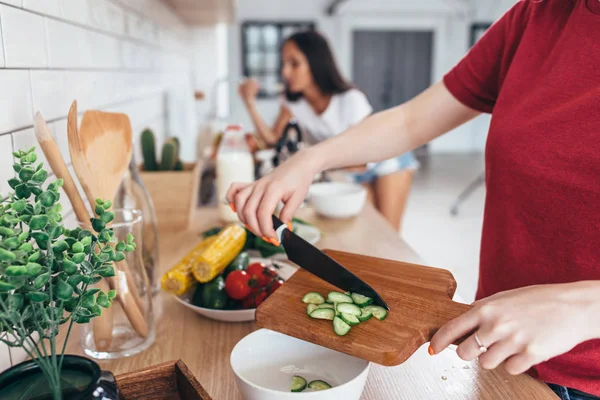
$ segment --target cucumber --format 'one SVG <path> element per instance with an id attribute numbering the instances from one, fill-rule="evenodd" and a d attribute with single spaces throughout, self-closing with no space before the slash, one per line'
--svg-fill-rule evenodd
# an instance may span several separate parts
<path id="1" fill-rule="evenodd" d="M 345 322 L 339 317 L 334 317 L 333 321 L 333 325 L 334 331 L 338 336 L 345 336 L 351 330 L 351 326 L 349 325 Z"/>
<path id="2" fill-rule="evenodd" d="M 315 319 L 332 320 L 334 319 L 335 315 L 335 314 L 334 310 L 325 308 L 326 309 L 320 308 L 316 309 L 310 313 L 310 317 Z"/>
<path id="3" fill-rule="evenodd" d="M 225 282 L 222 276 L 217 276 L 216 278 L 206 284 L 202 285 L 202 292 L 201 296 L 202 300 L 202 307 L 212 309 L 225 309 L 227 305 L 228 296 L 225 290 Z"/>
<path id="4" fill-rule="evenodd" d="M 302 301 L 307 304 L 315 304 L 319 305 L 324 303 L 325 301 L 324 297 L 320 294 L 315 292 L 311 292 L 307 294 L 303 297 Z"/>
<path id="5" fill-rule="evenodd" d="M 352 326 L 358 325 L 360 322 L 360 321 L 357 316 L 349 314 L 343 313 L 342 313 L 340 318 L 349 325 Z"/>
<path id="6" fill-rule="evenodd" d="M 323 308 L 334 309 L 335 311 L 335 305 L 328 303 L 325 303 L 318 305 L 318 308 Z"/>
<path id="7" fill-rule="evenodd" d="M 339 303 L 334 303 L 333 306 L 334 304 L 334 308 L 336 316 L 339 316 L 337 317 L 341 316 L 341 312 L 339 312 L 337 308 L 338 304 Z"/>
<path id="8" fill-rule="evenodd" d="M 351 297 L 354 303 L 355 304 L 362 308 L 371 304 L 372 304 L 373 300 L 370 298 L 357 293 L 353 293 L 352 292 Z"/>
<path id="9" fill-rule="evenodd" d="M 307 311 L 306 309 L 307 315 L 309 315 L 310 317 L 310 315 L 314 310 L 318 308 L 319 307 L 315 304 L 308 304 L 307 307 Z"/>
<path id="10" fill-rule="evenodd" d="M 249 263 L 249 254 L 244 251 L 239 254 L 226 268 L 223 273 L 223 277 L 225 278 L 232 272 L 236 270 L 245 270 Z"/>
<path id="11" fill-rule="evenodd" d="M 308 385 L 308 388 L 317 391 L 330 389 L 333 387 L 326 382 L 321 380 L 313 380 L 315 381 L 311 381 Z"/>
<path id="12" fill-rule="evenodd" d="M 388 312 L 383 307 L 372 305 L 368 305 L 370 306 L 366 306 L 363 310 L 370 312 L 373 316 L 379 320 L 383 320 L 387 318 Z"/>
<path id="13" fill-rule="evenodd" d="M 353 302 L 352 298 L 349 296 L 345 294 L 337 292 L 330 292 L 328 295 L 328 300 L 329 300 L 334 303 L 348 303 L 352 304 Z"/>
<path id="14" fill-rule="evenodd" d="M 357 317 L 360 322 L 364 322 L 370 319 L 373 315 L 370 311 L 365 311 L 367 310 L 363 309 L 360 311 L 362 312 L 361 315 L 357 316 Z"/>
<path id="15" fill-rule="evenodd" d="M 307 380 L 300 376 L 293 376 L 292 381 L 291 388 L 291 392 L 301 392 L 305 390 L 307 386 Z"/>
<path id="16" fill-rule="evenodd" d="M 361 309 L 356 305 L 347 303 L 341 303 L 337 305 L 336 311 L 352 315 L 357 316 L 361 315 L 362 313 Z"/>

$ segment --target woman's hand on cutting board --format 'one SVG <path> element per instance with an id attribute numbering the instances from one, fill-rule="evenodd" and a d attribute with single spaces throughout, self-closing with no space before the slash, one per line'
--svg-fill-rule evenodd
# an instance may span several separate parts
<path id="1" fill-rule="evenodd" d="M 457 353 L 464 360 L 471 361 L 478 357 L 480 365 L 486 369 L 494 369 L 504 362 L 506 371 L 513 375 L 524 373 L 532 367 L 549 359 L 567 352 L 579 344 L 591 339 L 600 338 L 600 332 L 598 292 L 600 284 L 597 280 L 575 283 L 533 286 L 502 292 L 474 303 L 473 309 L 443 326 L 434 336 L 431 341 L 431 348 L 436 355 L 453 343 L 470 334 L 467 339 L 458 346 Z M 488 349 L 484 353 L 480 347 L 480 344 Z"/>

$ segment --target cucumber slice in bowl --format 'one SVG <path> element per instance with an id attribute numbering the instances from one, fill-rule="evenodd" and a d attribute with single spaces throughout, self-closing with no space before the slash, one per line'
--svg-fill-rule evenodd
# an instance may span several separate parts
<path id="1" fill-rule="evenodd" d="M 307 386 L 307 380 L 300 376 L 293 376 L 292 381 L 291 388 L 291 392 L 301 392 L 305 390 Z"/>
<path id="2" fill-rule="evenodd" d="M 333 387 L 326 382 L 322 380 L 313 380 L 315 381 L 311 381 L 308 385 L 308 388 L 312 390 L 318 391 L 330 389 Z"/>
<path id="3" fill-rule="evenodd" d="M 311 292 L 307 294 L 303 297 L 302 301 L 307 304 L 314 304 L 319 305 L 324 303 L 325 301 L 324 297 L 320 294 L 315 292 Z"/>
<path id="4" fill-rule="evenodd" d="M 358 325 L 360 322 L 360 321 L 357 316 L 349 314 L 343 313 L 342 313 L 340 318 L 349 325 L 352 326 Z"/>
<path id="5" fill-rule="evenodd" d="M 310 317 L 314 319 L 333 320 L 335 316 L 335 312 L 333 309 L 323 308 L 316 308 L 315 310 L 310 313 Z"/>
<path id="6" fill-rule="evenodd" d="M 314 310 L 318 308 L 318 305 L 314 304 L 309 304 L 308 303 L 306 312 L 310 317 L 310 315 Z"/>
<path id="7" fill-rule="evenodd" d="M 328 295 L 328 300 L 329 300 L 334 303 L 348 303 L 352 304 L 353 302 L 351 296 L 342 293 L 336 292 L 330 292 Z"/>
<path id="8" fill-rule="evenodd" d="M 351 297 L 354 303 L 355 304 L 362 308 L 371 304 L 372 304 L 373 300 L 370 298 L 357 293 L 353 293 L 352 292 Z"/>
<path id="9" fill-rule="evenodd" d="M 339 336 L 344 336 L 351 330 L 351 326 L 349 325 L 345 322 L 339 317 L 334 317 L 333 322 L 334 332 Z"/>
<path id="10" fill-rule="evenodd" d="M 369 312 L 371 312 L 373 316 L 379 320 L 383 320 L 387 318 L 388 312 L 382 307 L 373 305 L 369 305 L 362 309 Z"/>
<path id="11" fill-rule="evenodd" d="M 364 322 L 370 319 L 373 315 L 371 312 L 364 309 L 360 310 L 362 311 L 361 315 L 357 316 L 357 317 L 360 322 Z"/>
<path id="12" fill-rule="evenodd" d="M 347 303 L 339 303 L 341 304 L 337 304 L 336 310 L 342 313 L 343 314 L 348 314 L 356 316 L 358 316 L 362 314 L 362 310 L 356 305 Z"/>

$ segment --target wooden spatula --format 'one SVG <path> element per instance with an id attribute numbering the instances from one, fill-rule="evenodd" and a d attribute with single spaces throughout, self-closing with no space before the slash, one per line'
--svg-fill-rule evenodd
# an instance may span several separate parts
<path id="1" fill-rule="evenodd" d="M 75 117 L 69 124 L 69 145 L 72 162 L 90 204 L 93 209 L 96 198 L 113 199 L 129 162 L 127 154 L 131 155 L 131 130 L 128 118 L 122 115 L 116 120 L 121 123 L 126 122 L 130 128 L 114 126 L 115 120 L 111 118 L 110 122 L 98 121 L 98 112 L 91 112 L 92 119 L 85 118 L 90 112 L 84 114 L 80 131 L 77 130 L 76 115 L 76 102 L 71 108 Z M 134 329 L 139 334 L 145 338 L 148 334 L 148 327 L 143 315 L 138 293 L 125 263 L 118 263 L 115 267 L 117 273 L 121 268 L 126 275 L 127 288 L 120 287 L 119 282 L 116 278 L 110 278 L 109 283 L 112 289 L 117 290 L 117 297 Z M 109 160 L 103 163 L 100 154 Z M 117 132 L 122 132 L 123 136 L 120 139 Z M 96 156 L 90 153 L 97 151 Z M 108 130 L 104 137 L 104 129 Z M 110 138 L 114 139 L 114 142 L 110 142 Z M 112 158 L 117 157 L 117 162 Z M 90 154 L 90 160 L 86 157 Z M 123 141 L 128 141 L 126 145 Z M 124 163 L 124 168 L 120 163 Z"/>
<path id="2" fill-rule="evenodd" d="M 436 331 L 447 322 L 468 311 L 472 306 L 451 301 L 456 289 L 456 282 L 450 272 L 434 268 L 335 251 L 325 251 L 328 255 L 353 272 L 360 278 L 369 283 L 385 300 L 390 308 L 387 318 L 382 321 L 373 318 L 356 326 L 345 336 L 337 336 L 333 330 L 331 321 L 311 319 L 306 312 L 307 305 L 302 302 L 303 296 L 310 292 L 317 292 L 326 297 L 329 292 L 340 290 L 302 269 L 298 271 L 280 288 L 269 297 L 258 308 L 256 314 L 256 325 L 385 366 L 393 366 L 403 363 L 422 345 L 428 342 Z"/>

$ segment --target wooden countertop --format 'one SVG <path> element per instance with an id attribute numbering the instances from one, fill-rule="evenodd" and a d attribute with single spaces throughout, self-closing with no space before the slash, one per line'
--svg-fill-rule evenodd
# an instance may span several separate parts
<path id="1" fill-rule="evenodd" d="M 367 400 L 445 400 L 497 400 L 512 399 L 545 400 L 558 399 L 545 385 L 525 375 L 511 378 L 502 368 L 494 371 L 483 371 L 476 362 L 468 363 L 459 359 L 454 350 L 449 349 L 438 355 L 432 357 L 427 354 L 427 346 L 423 346 L 405 364 L 390 368 L 374 365 L 371 370 L 362 399 Z M 171 360 L 182 359 L 215 400 L 241 400 L 229 362 L 230 353 L 236 343 L 246 335 L 257 329 L 254 323 L 223 323 L 203 318 L 182 306 L 167 295 L 161 295 L 162 318 L 157 322 L 157 337 L 153 346 L 141 354 L 128 358 L 100 363 L 103 369 L 112 371 L 115 375 L 136 370 Z M 298 216 L 316 224 L 324 234 L 318 246 L 373 256 L 416 263 L 420 262 L 419 257 L 393 230 L 372 207 L 367 206 L 361 215 L 353 220 L 343 221 L 317 219 L 310 210 L 302 209 Z M 171 232 L 160 235 L 160 256 L 163 269 L 167 269 L 199 241 L 198 233 L 219 223 L 215 209 L 206 208 L 198 210 L 195 220 L 193 232 Z M 75 334 L 68 347 L 67 353 L 82 354 Z"/>

